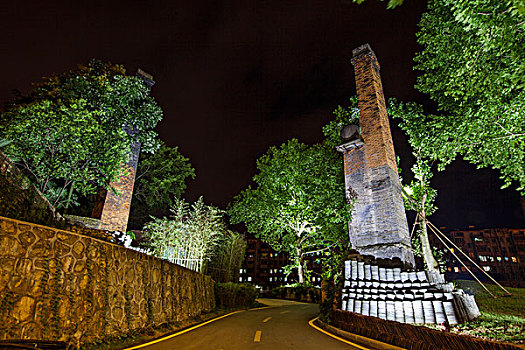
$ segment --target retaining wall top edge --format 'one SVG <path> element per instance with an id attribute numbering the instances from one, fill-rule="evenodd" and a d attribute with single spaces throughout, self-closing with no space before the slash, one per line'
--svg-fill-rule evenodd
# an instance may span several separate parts
<path id="1" fill-rule="evenodd" d="M 180 265 L 174 263 L 168 260 L 164 259 L 135 250 L 131 249 L 115 243 L 109 242 L 86 235 L 66 230 L 56 228 L 39 224 L 28 222 L 6 217 L 0 216 L 0 220 L 15 222 L 15 223 L 29 225 L 35 227 L 39 227 L 45 229 L 49 229 L 58 232 L 63 232 L 67 234 L 73 235 L 84 238 L 87 238 L 103 244 L 114 246 L 131 252 L 139 254 L 147 258 L 149 258 L 172 265 L 190 272 L 209 277 L 209 276 L 203 274 L 192 270 Z"/>

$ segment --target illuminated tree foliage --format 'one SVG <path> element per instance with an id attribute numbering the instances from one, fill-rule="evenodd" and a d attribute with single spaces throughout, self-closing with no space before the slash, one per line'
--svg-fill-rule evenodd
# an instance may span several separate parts
<path id="1" fill-rule="evenodd" d="M 213 253 L 212 257 L 207 267 L 207 273 L 217 282 L 238 282 L 240 275 L 240 269 L 245 256 L 246 245 L 247 245 L 244 235 L 230 230 L 227 230 L 224 234 L 217 249 Z"/>
<path id="2" fill-rule="evenodd" d="M 140 228 L 153 215 L 164 212 L 173 205 L 173 200 L 181 197 L 187 187 L 185 182 L 187 178 L 195 178 L 195 172 L 188 160 L 179 152 L 177 147 L 169 147 L 161 143 L 160 148 L 153 154 L 142 154 L 139 159 L 132 201 L 130 218 L 132 227 Z"/>
<path id="3" fill-rule="evenodd" d="M 434 213 L 437 209 L 435 205 L 435 199 L 437 195 L 437 191 L 431 187 L 430 182 L 433 175 L 432 168 L 434 161 L 429 158 L 425 150 L 432 141 L 431 136 L 425 124 L 426 117 L 421 108 L 416 105 L 399 103 L 394 99 L 390 99 L 388 111 L 389 115 L 395 119 L 399 120 L 398 126 L 405 132 L 412 149 L 412 153 L 415 158 L 415 162 L 411 168 L 413 179 L 410 183 L 403 185 L 403 193 L 405 208 L 416 212 L 416 223 L 418 228 L 416 232 L 416 236 L 412 236 L 412 246 L 416 254 L 422 256 L 428 270 L 439 272 L 439 265 L 435 258 L 429 241 L 426 222 L 428 217 Z M 409 121 L 415 124 L 408 124 Z"/>
<path id="4" fill-rule="evenodd" d="M 36 85 L 30 96 L 19 98 L 7 108 L 0 118 L 0 137 L 13 141 L 4 148 L 18 159 L 17 164 L 21 167 L 40 190 L 57 206 L 67 205 L 66 192 L 73 192 L 83 195 L 92 193 L 99 187 L 108 188 L 110 182 L 119 175 L 119 164 L 126 161 L 129 155 L 130 145 L 135 141 L 140 141 L 144 152 L 154 152 L 159 146 L 153 129 L 162 117 L 162 112 L 160 108 L 149 94 L 149 89 L 139 77 L 126 76 L 122 67 L 104 63 L 99 61 L 93 61 L 87 66 L 81 66 L 77 69 L 45 79 Z M 124 128 L 134 131 L 129 134 Z"/>
<path id="5" fill-rule="evenodd" d="M 203 198 L 201 197 L 191 206 L 182 199 L 175 199 L 171 211 L 172 215 L 168 218 L 156 218 L 145 225 L 144 231 L 148 241 L 147 247 L 154 255 L 168 259 L 173 262 L 199 272 L 205 272 L 206 264 L 213 258 L 220 258 L 229 261 L 220 261 L 224 264 L 214 265 L 218 269 L 234 269 L 238 270 L 244 254 L 245 243 L 243 237 L 226 229 L 224 218 L 224 211 L 210 205 L 205 204 Z M 232 271 L 226 271 L 225 276 L 230 279 L 236 273 Z"/>
<path id="6" fill-rule="evenodd" d="M 258 173 L 253 177 L 256 187 L 249 187 L 238 195 L 230 206 L 229 213 L 233 224 L 244 222 L 248 231 L 268 244 L 277 251 L 288 253 L 293 261 L 292 266 L 297 269 L 300 283 L 305 283 L 305 256 L 328 250 L 336 246 L 347 247 L 348 237 L 344 224 L 348 218 L 349 209 L 345 202 L 343 172 L 339 155 L 330 147 L 318 144 L 310 147 L 293 138 L 279 147 L 271 147 L 257 162 Z"/>
<path id="7" fill-rule="evenodd" d="M 359 109 L 357 103 L 357 96 L 353 96 L 349 98 L 349 103 L 347 106 L 343 106 L 339 105 L 333 112 L 335 118 L 330 122 L 324 126 L 323 125 L 322 131 L 325 137 L 325 141 L 327 145 L 331 147 L 335 147 L 341 144 L 341 131 L 345 126 L 353 124 L 359 125 Z"/>
<path id="8" fill-rule="evenodd" d="M 458 155 L 481 167 L 492 167 L 500 171 L 506 187 L 514 180 L 519 184 L 519 190 L 525 193 L 525 52 L 525 6 L 522 1 L 482 0 L 431 0 L 428 4 L 428 11 L 422 16 L 418 41 L 424 50 L 416 55 L 416 68 L 424 73 L 419 78 L 416 87 L 438 103 L 439 113 L 423 115 L 410 113 L 404 118 L 408 128 L 420 129 L 419 123 L 423 123 L 430 139 L 424 150 L 431 159 L 439 159 L 441 169 Z M 406 109 L 416 110 L 419 106 L 407 104 Z"/>
<path id="9" fill-rule="evenodd" d="M 387 5 L 387 9 L 392 9 L 403 4 L 403 0 L 388 0 Z M 365 0 L 352 0 L 354 3 L 361 4 L 365 2 Z M 379 1 L 383 1 L 385 0 L 381 0 Z"/>
<path id="10" fill-rule="evenodd" d="M 411 121 L 406 117 L 408 127 L 418 128 L 417 122 L 424 122 L 431 141 L 425 150 L 430 159 L 439 159 L 439 166 L 441 170 L 459 155 L 479 167 L 491 167 L 499 170 L 506 187 L 514 181 L 518 182 L 518 190 L 525 194 L 525 2 L 521 0 L 428 0 L 428 11 L 422 15 L 417 36 L 418 42 L 424 49 L 415 56 L 415 69 L 422 71 L 415 88 L 431 97 L 438 104 L 439 113 L 427 115 L 423 121 L 416 119 Z M 394 7 L 402 1 L 389 1 L 389 7 Z M 353 0 L 360 3 L 364 0 Z"/>

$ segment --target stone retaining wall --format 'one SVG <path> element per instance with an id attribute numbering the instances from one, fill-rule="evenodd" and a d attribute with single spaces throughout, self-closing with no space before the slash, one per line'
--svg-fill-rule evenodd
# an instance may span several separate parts
<path id="1" fill-rule="evenodd" d="M 26 222 L 0 217 L 0 339 L 35 339 L 67 341 L 77 346 L 109 337 L 117 336 L 156 325 L 188 319 L 215 308 L 213 281 L 208 277 L 169 262 L 93 238 L 70 232 Z"/>

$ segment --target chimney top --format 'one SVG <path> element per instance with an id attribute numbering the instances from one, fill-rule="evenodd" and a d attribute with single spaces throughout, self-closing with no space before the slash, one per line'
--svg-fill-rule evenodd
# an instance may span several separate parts
<path id="1" fill-rule="evenodd" d="M 155 83 L 154 79 L 153 81 L 153 76 L 149 74 L 142 70 L 143 69 L 138 68 L 136 75 L 138 77 L 142 79 L 143 79 L 144 82 L 150 89 Z"/>
<path id="2" fill-rule="evenodd" d="M 375 55 L 375 54 L 368 43 L 366 43 L 352 50 L 353 57 L 356 57 L 362 54 L 369 53 L 371 53 L 374 57 Z"/>
<path id="3" fill-rule="evenodd" d="M 353 56 L 351 60 L 352 64 L 355 66 L 358 61 L 365 60 L 370 60 L 375 68 L 378 70 L 380 69 L 380 66 L 374 51 L 373 51 L 368 43 L 366 43 L 352 50 L 352 52 Z"/>

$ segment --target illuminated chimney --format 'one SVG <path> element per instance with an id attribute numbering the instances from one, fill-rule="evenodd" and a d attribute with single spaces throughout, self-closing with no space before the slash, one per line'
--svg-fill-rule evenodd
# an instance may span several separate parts
<path id="1" fill-rule="evenodd" d="M 140 151 L 140 142 L 135 141 L 131 146 L 128 162 L 121 165 L 123 175 L 121 175 L 117 181 L 111 183 L 110 186 L 116 190 L 116 195 L 112 190 L 107 191 L 103 189 L 99 190 L 98 198 L 92 213 L 92 217 L 100 219 L 99 229 L 114 231 L 126 231 L 129 215 L 136 173 Z M 153 77 L 139 68 L 136 76 L 142 78 L 145 84 L 150 88 L 154 85 Z M 126 126 L 125 131 L 129 134 L 136 134 L 137 132 L 133 126 Z"/>
<path id="2" fill-rule="evenodd" d="M 367 43 L 353 50 L 353 57 L 351 61 L 354 66 L 358 100 L 360 133 L 354 132 L 352 137 L 344 139 L 345 143 L 337 147 L 344 157 L 346 191 L 348 199 L 356 199 L 349 228 L 351 244 L 359 253 L 385 259 L 400 258 L 405 264 L 413 266 L 414 261 L 399 179 L 394 150 L 379 71 L 380 67 L 375 54 Z M 354 127 L 345 127 L 342 135 L 351 134 Z"/>

